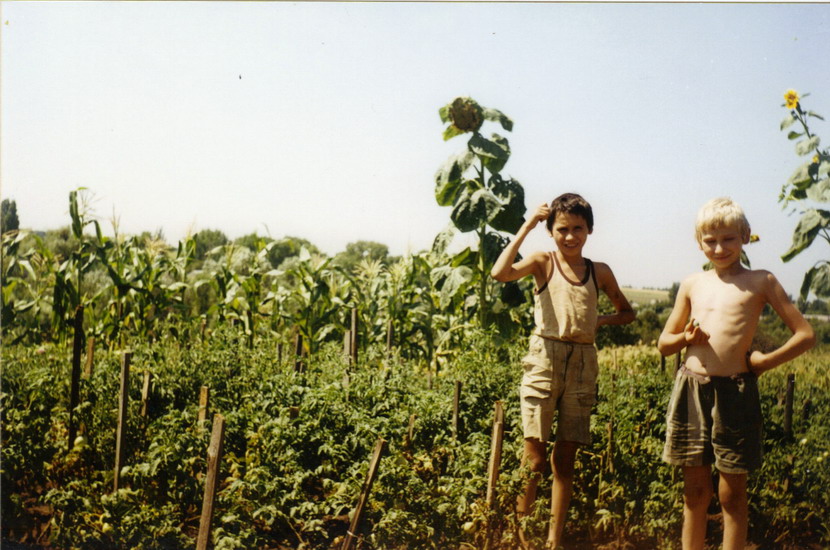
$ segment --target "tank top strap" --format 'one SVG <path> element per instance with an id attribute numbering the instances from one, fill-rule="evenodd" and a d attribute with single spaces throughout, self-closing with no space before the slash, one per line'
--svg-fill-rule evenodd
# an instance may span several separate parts
<path id="1" fill-rule="evenodd" d="M 598 298 L 599 295 L 598 283 L 595 272 L 595 268 L 593 262 L 589 259 L 585 257 L 585 262 L 587 267 L 590 274 L 590 278 L 592 279 L 595 290 Z"/>
<path id="2" fill-rule="evenodd" d="M 538 289 L 535 292 L 537 295 L 541 293 L 548 287 L 549 283 L 553 276 L 556 269 L 556 262 L 554 252 L 549 252 L 551 260 L 550 262 L 551 266 L 551 270 L 547 277 L 545 283 Z"/>

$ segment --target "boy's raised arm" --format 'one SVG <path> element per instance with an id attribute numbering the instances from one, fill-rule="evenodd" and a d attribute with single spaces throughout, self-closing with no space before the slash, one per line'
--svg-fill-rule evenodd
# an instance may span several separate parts
<path id="1" fill-rule="evenodd" d="M 782 319 L 793 334 L 782 346 L 766 354 L 756 350 L 751 352 L 747 362 L 748 368 L 757 375 L 761 374 L 778 366 L 798 356 L 812 348 L 816 341 L 813 329 L 789 298 L 780 283 L 774 275 L 768 272 L 765 283 L 765 292 L 767 300 L 770 305 Z"/>
<path id="2" fill-rule="evenodd" d="M 515 259 L 522 243 L 529 232 L 540 222 L 546 219 L 551 211 L 546 203 L 538 207 L 533 217 L 526 220 L 509 244 L 505 248 L 499 256 L 491 270 L 491 277 L 500 282 L 513 281 L 534 273 L 538 260 L 538 255 L 532 255 L 514 264 Z"/>

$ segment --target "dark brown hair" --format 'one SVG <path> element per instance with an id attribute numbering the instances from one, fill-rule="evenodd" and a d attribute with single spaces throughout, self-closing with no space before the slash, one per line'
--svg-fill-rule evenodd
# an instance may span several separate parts
<path id="1" fill-rule="evenodd" d="M 581 216 L 586 222 L 589 233 L 593 230 L 593 215 L 591 206 L 584 198 L 577 194 L 573 193 L 564 193 L 553 200 L 550 207 L 551 211 L 546 222 L 547 229 L 551 232 L 557 213 L 566 213 Z"/>

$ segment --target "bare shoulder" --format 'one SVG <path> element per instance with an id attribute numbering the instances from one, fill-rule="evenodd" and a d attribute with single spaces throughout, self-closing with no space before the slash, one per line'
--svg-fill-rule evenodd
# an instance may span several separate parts
<path id="1" fill-rule="evenodd" d="M 776 293 L 781 287 L 780 283 L 772 272 L 765 270 L 750 270 L 747 275 L 751 291 L 770 297 L 769 296 Z"/>
<path id="2" fill-rule="evenodd" d="M 613 277 L 613 273 L 609 265 L 603 262 L 593 261 L 592 262 L 596 276 L 600 279 L 610 276 Z"/>
<path id="3" fill-rule="evenodd" d="M 695 287 L 702 284 L 706 284 L 707 279 L 710 279 L 710 273 L 705 271 L 701 271 L 690 275 L 685 278 L 680 284 L 679 291 L 684 291 L 688 292 Z"/>

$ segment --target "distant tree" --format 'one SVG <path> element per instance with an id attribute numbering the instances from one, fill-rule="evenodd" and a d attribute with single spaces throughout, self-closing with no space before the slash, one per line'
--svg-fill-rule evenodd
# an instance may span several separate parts
<path id="1" fill-rule="evenodd" d="M 338 265 L 348 270 L 350 270 L 364 259 L 380 261 L 388 265 L 389 261 L 388 250 L 387 246 L 377 242 L 360 240 L 346 245 L 345 251 L 338 253 L 334 258 L 333 262 Z"/>
<path id="2" fill-rule="evenodd" d="M 679 290 L 680 282 L 674 282 L 670 288 L 668 294 L 668 302 L 673 306 L 675 302 Z"/>
<path id="3" fill-rule="evenodd" d="M 18 219 L 16 203 L 15 200 L 3 199 L 0 205 L 0 233 L 7 233 L 5 232 L 19 229 L 19 219 Z"/>
<path id="4" fill-rule="evenodd" d="M 279 267 L 282 262 L 288 258 L 298 256 L 303 246 L 312 254 L 320 254 L 319 249 L 309 241 L 301 238 L 288 236 L 277 241 L 268 254 L 268 258 L 272 266 L 275 268 Z"/>
<path id="5" fill-rule="evenodd" d="M 78 241 L 74 236 L 69 226 L 66 226 L 58 229 L 48 230 L 43 234 L 42 239 L 45 247 L 62 260 L 68 259 L 70 255 L 78 246 Z"/>
<path id="6" fill-rule="evenodd" d="M 194 239 L 196 244 L 195 255 L 195 259 L 200 260 L 204 259 L 207 253 L 214 248 L 228 243 L 228 239 L 224 233 L 220 230 L 204 229 L 194 235 Z"/>
<path id="7" fill-rule="evenodd" d="M 260 241 L 264 241 L 266 244 L 273 241 L 273 239 L 269 237 L 258 236 L 255 232 L 250 234 L 240 237 L 234 240 L 234 243 L 240 246 L 244 246 L 253 252 L 257 252 L 258 250 L 257 243 Z"/>

